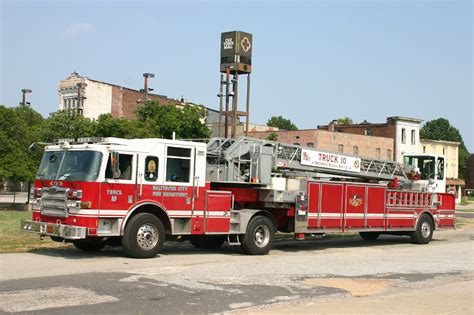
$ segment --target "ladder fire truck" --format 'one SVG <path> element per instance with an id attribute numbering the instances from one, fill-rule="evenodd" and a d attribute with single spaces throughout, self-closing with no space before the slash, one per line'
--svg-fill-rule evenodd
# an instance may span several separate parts
<path id="1" fill-rule="evenodd" d="M 254 255 L 267 254 L 272 247 L 277 231 L 292 233 L 299 240 L 328 233 L 359 233 L 364 240 L 374 240 L 381 234 L 409 235 L 414 243 L 424 244 L 430 242 L 435 228 L 454 228 L 454 196 L 450 194 L 431 192 L 417 186 L 413 190 L 412 183 L 399 163 L 340 154 L 294 145 L 245 137 L 234 139 L 214 138 L 206 143 L 163 139 L 84 138 L 75 140 L 62 140 L 46 147 L 35 181 L 32 220 L 21 221 L 22 231 L 51 237 L 55 241 L 71 242 L 82 251 L 97 251 L 108 245 L 121 245 L 129 256 L 137 258 L 154 257 L 162 248 L 166 239 L 188 240 L 195 246 L 201 248 L 219 248 L 225 241 L 234 246 L 240 246 L 245 253 Z"/>

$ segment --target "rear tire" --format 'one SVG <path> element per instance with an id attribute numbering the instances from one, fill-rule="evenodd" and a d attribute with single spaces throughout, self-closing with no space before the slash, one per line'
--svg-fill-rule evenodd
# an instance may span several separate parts
<path id="1" fill-rule="evenodd" d="M 274 242 L 275 234 L 275 230 L 274 226 L 272 222 L 268 217 L 262 216 L 256 216 L 249 221 L 246 232 L 243 236 L 241 242 L 241 247 L 243 251 L 247 254 L 252 255 L 264 255 L 268 253 L 272 247 Z"/>
<path id="2" fill-rule="evenodd" d="M 369 241 L 375 241 L 380 235 L 380 233 L 376 232 L 359 232 L 360 237 L 364 240 Z"/>
<path id="3" fill-rule="evenodd" d="M 411 242 L 417 244 L 428 244 L 432 239 L 433 235 L 434 225 L 432 219 L 428 215 L 424 214 L 419 219 L 417 223 L 416 229 L 417 230 L 411 233 Z"/>
<path id="4" fill-rule="evenodd" d="M 219 236 L 191 236 L 189 240 L 192 245 L 198 248 L 209 249 L 217 249 L 221 247 L 225 241 L 225 237 Z"/>
<path id="5" fill-rule="evenodd" d="M 165 239 L 165 230 L 163 224 L 159 218 L 152 214 L 148 213 L 139 213 L 130 219 L 125 228 L 124 235 L 122 238 L 122 245 L 126 254 L 133 258 L 151 258 L 157 255 L 163 247 Z"/>
<path id="6" fill-rule="evenodd" d="M 95 252 L 99 251 L 104 248 L 106 244 L 103 240 L 95 239 L 82 239 L 80 240 L 75 240 L 74 239 L 73 244 L 77 249 L 88 252 Z"/>

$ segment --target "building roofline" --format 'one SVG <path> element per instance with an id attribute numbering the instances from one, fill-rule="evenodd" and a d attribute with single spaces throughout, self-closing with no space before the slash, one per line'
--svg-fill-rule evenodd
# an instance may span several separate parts
<path id="1" fill-rule="evenodd" d="M 94 82 L 108 85 L 132 91 L 139 93 L 144 93 L 139 90 L 134 89 L 116 84 L 111 83 L 97 80 L 88 78 L 89 77 L 83 77 L 87 80 Z M 169 98 L 165 95 L 156 94 L 152 93 L 148 93 L 149 96 L 154 96 L 168 99 L 169 100 L 173 100 L 174 102 L 174 99 Z"/>
<path id="2" fill-rule="evenodd" d="M 398 116 L 390 116 L 392 117 L 387 117 L 387 121 L 390 120 L 400 120 L 414 122 L 421 123 L 424 121 L 421 119 L 408 117 Z"/>
<path id="3" fill-rule="evenodd" d="M 443 144 L 449 144 L 460 145 L 460 142 L 455 141 L 441 140 L 424 139 L 420 139 L 420 142 L 432 142 L 441 144 L 445 143 Z"/>
<path id="4" fill-rule="evenodd" d="M 359 127 L 370 127 L 385 126 L 388 124 L 384 123 L 363 123 L 363 122 L 359 124 L 341 125 L 337 125 L 336 123 L 336 128 L 342 128 Z M 329 128 L 329 125 L 319 125 L 317 126 L 318 130 L 325 129 Z"/>
<path id="5" fill-rule="evenodd" d="M 322 132 L 333 133 L 338 133 L 336 132 L 326 130 L 318 129 L 311 128 L 313 129 L 304 129 L 294 130 L 288 131 L 290 130 L 284 130 L 264 131 L 249 131 L 249 133 L 285 133 L 292 132 L 309 131 Z M 371 135 L 355 134 L 349 134 L 349 135 L 376 138 L 386 139 L 393 140 L 393 138 L 387 137 L 375 136 Z M 339 134 L 343 134 L 347 135 L 348 134 L 343 133 L 339 133 Z"/>

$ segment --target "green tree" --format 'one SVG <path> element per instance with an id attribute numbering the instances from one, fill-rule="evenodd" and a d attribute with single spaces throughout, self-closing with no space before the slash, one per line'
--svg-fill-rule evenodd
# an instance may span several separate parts
<path id="1" fill-rule="evenodd" d="M 267 138 L 267 140 L 273 141 L 277 141 L 278 139 L 278 134 L 274 132 L 273 132 L 269 134 Z"/>
<path id="2" fill-rule="evenodd" d="M 15 181 L 32 181 L 41 157 L 41 152 L 30 153 L 29 149 L 30 144 L 41 140 L 41 132 L 44 122 L 44 118 L 38 113 L 29 107 L 23 106 L 12 108 L 8 108 L 0 105 L 0 179 L 7 179 Z"/>
<path id="3" fill-rule="evenodd" d="M 186 105 L 182 107 L 178 107 L 174 105 L 160 105 L 155 101 L 147 101 L 146 103 L 138 107 L 136 113 L 139 121 L 143 123 L 146 129 L 147 127 L 155 137 L 167 138 L 171 138 L 174 131 L 177 138 L 189 138 L 198 139 L 208 138 L 210 135 L 210 131 L 204 122 L 206 117 L 206 111 L 203 106 L 195 105 Z"/>
<path id="4" fill-rule="evenodd" d="M 458 162 L 459 170 L 459 178 L 465 178 L 467 171 L 467 159 L 470 154 L 466 147 L 464 143 L 461 135 L 458 129 L 451 125 L 447 119 L 443 118 L 439 118 L 434 120 L 429 121 L 424 125 L 420 131 L 420 136 L 422 139 L 439 140 L 454 141 L 460 143 L 459 148 L 459 158 Z"/>
<path id="5" fill-rule="evenodd" d="M 281 116 L 272 116 L 267 122 L 267 126 L 276 127 L 280 129 L 292 131 L 293 130 L 298 130 L 298 127 L 288 119 L 284 118 Z"/>
<path id="6" fill-rule="evenodd" d="M 352 119 L 346 116 L 346 117 L 339 118 L 337 121 L 338 125 L 346 126 L 347 125 L 351 125 L 355 122 Z"/>
<path id="7" fill-rule="evenodd" d="M 99 116 L 95 123 L 95 135 L 99 137 L 108 137 L 129 138 L 127 139 L 136 138 L 147 138 L 154 137 L 152 133 L 145 125 L 142 121 L 136 120 L 132 120 L 124 118 L 113 118 L 111 114 L 104 114 Z"/>
<path id="8" fill-rule="evenodd" d="M 68 138 L 89 137 L 95 135 L 95 123 L 88 118 L 78 114 L 73 110 L 60 110 L 49 115 L 45 122 L 42 135 L 44 141 L 51 142 L 56 139 L 63 138 Z"/>

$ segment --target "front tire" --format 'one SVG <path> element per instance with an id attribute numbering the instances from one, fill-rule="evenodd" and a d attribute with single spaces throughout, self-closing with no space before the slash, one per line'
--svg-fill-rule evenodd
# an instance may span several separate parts
<path id="1" fill-rule="evenodd" d="M 359 234 L 362 239 L 368 241 L 374 241 L 379 237 L 380 233 L 376 232 L 360 232 Z"/>
<path id="2" fill-rule="evenodd" d="M 165 230 L 163 224 L 159 218 L 152 214 L 148 213 L 139 213 L 130 219 L 129 223 L 125 227 L 124 235 L 122 239 L 122 245 L 126 254 L 133 258 L 151 258 L 157 255 L 163 247 L 165 239 Z"/>
<path id="3" fill-rule="evenodd" d="M 103 240 L 95 239 L 82 239 L 80 240 L 75 240 L 74 239 L 73 244 L 77 249 L 88 252 L 95 252 L 99 251 L 104 248 L 106 244 Z"/>
<path id="4" fill-rule="evenodd" d="M 428 244 L 432 239 L 433 234 L 434 226 L 432 219 L 428 215 L 424 214 L 419 219 L 416 227 L 416 231 L 412 232 L 411 235 L 411 242 L 417 244 Z"/>
<path id="5" fill-rule="evenodd" d="M 247 227 L 247 230 L 243 237 L 241 241 L 241 247 L 243 251 L 247 254 L 252 255 L 264 255 L 268 253 L 272 247 L 274 242 L 275 234 L 275 230 L 274 226 L 272 222 L 268 217 L 262 216 L 257 216 L 252 218 Z"/>

